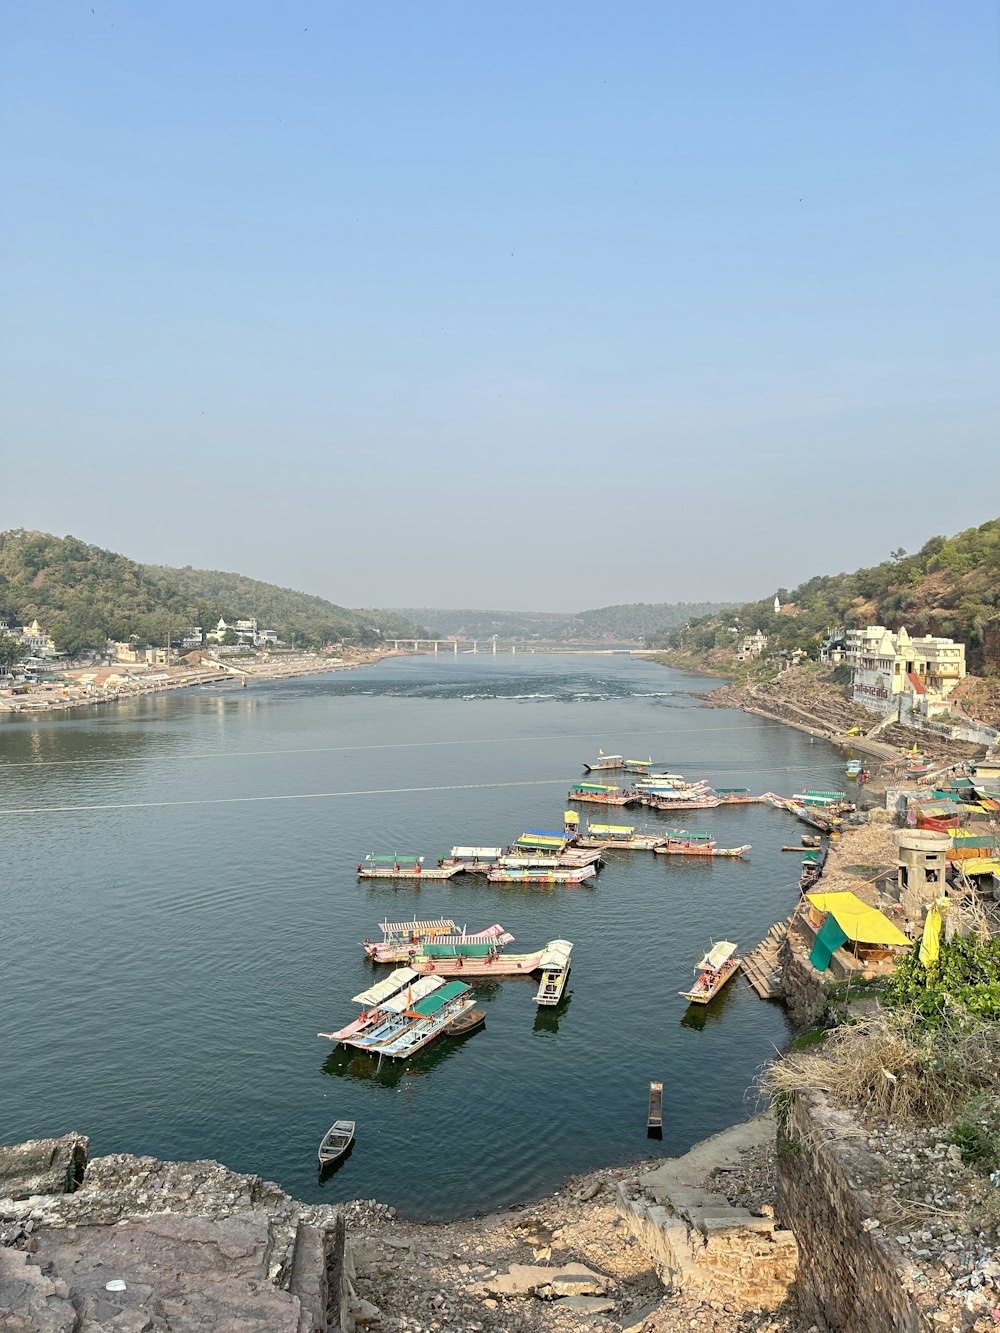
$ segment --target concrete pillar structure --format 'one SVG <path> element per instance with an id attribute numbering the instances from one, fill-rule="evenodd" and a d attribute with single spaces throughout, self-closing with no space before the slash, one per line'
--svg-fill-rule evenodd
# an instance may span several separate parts
<path id="1" fill-rule="evenodd" d="M 906 919 L 918 926 L 922 922 L 927 906 L 946 892 L 946 855 L 951 845 L 951 837 L 947 834 L 931 830 L 909 829 L 895 832 L 892 838 L 897 847 L 897 881 L 901 903 Z"/>

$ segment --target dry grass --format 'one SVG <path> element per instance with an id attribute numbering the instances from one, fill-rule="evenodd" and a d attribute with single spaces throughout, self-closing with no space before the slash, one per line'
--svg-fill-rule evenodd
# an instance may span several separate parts
<path id="1" fill-rule="evenodd" d="M 943 1029 L 929 1032 L 919 1030 L 905 1014 L 882 1013 L 832 1031 L 819 1050 L 792 1052 L 764 1068 L 760 1081 L 763 1092 L 778 1100 L 801 1091 L 821 1090 L 842 1104 L 879 1118 L 917 1124 L 940 1124 L 948 1122 L 969 1098 L 996 1083 L 997 1060 L 1000 1055 L 1000 1029 L 995 1025 Z"/>

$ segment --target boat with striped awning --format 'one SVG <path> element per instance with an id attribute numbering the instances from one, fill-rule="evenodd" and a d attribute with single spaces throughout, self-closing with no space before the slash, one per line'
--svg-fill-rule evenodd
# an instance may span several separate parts
<path id="1" fill-rule="evenodd" d="M 383 921 L 379 924 L 384 936 L 381 941 L 364 940 L 363 945 L 365 953 L 375 961 L 384 963 L 405 961 L 411 947 L 418 946 L 425 940 L 458 933 L 458 928 L 454 920 L 447 918 L 396 922 Z"/>

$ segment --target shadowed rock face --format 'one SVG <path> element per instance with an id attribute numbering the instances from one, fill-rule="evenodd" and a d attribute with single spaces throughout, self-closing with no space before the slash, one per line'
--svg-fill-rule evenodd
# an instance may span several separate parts
<path id="1" fill-rule="evenodd" d="M 83 1177 L 88 1158 L 89 1140 L 81 1135 L 70 1133 L 56 1139 L 33 1140 L 17 1145 L 0 1147 L 0 1198 L 19 1200 L 41 1194 L 61 1194 L 75 1189 Z"/>
<path id="2" fill-rule="evenodd" d="M 196 1329 L 255 1333 L 322 1333 L 338 1325 L 338 1302 L 330 1299 L 329 1266 L 340 1224 L 336 1210 L 325 1206 L 309 1208 L 291 1199 L 276 1184 L 233 1172 L 215 1162 L 170 1163 L 124 1155 L 93 1159 L 75 1193 L 65 1193 L 68 1180 L 75 1184 L 79 1145 L 85 1157 L 87 1140 L 69 1134 L 60 1140 L 42 1140 L 0 1150 L 0 1328 L 20 1333 L 182 1333 Z M 124 1290 L 107 1290 L 111 1280 L 124 1283 Z"/>

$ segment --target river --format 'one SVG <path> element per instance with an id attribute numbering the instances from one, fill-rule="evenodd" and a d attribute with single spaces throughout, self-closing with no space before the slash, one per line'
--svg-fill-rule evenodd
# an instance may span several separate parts
<path id="1" fill-rule="evenodd" d="M 567 787 L 598 748 L 646 757 L 693 778 L 781 793 L 842 785 L 842 759 L 824 742 L 738 711 L 701 709 L 685 692 L 707 682 L 631 657 L 521 655 L 391 658 L 362 670 L 253 686 L 166 693 L 56 719 L 17 718 L 0 724 L 0 801 L 3 1018 L 0 1142 L 79 1131 L 92 1137 L 92 1153 L 131 1152 L 178 1159 L 210 1158 L 275 1180 L 299 1199 L 377 1198 L 415 1217 L 448 1218 L 543 1195 L 572 1173 L 655 1154 L 674 1154 L 748 1114 L 756 1070 L 788 1037 L 782 1008 L 759 1000 L 741 976 L 708 1009 L 690 1012 L 679 995 L 706 945 L 727 936 L 748 950 L 796 903 L 798 860 L 779 851 L 803 830 L 771 806 L 722 807 L 687 816 L 685 827 L 753 848 L 748 862 L 701 863 L 643 853 L 613 853 L 592 888 L 493 887 L 477 877 L 399 887 L 355 880 L 356 863 L 369 851 L 426 853 L 430 864 L 454 844 L 503 845 L 530 827 L 560 828 Z M 538 1012 L 530 980 L 477 986 L 488 1023 L 477 1035 L 436 1045 L 404 1066 L 336 1052 L 316 1035 L 356 1016 L 350 997 L 377 978 L 358 944 L 384 919 L 449 916 L 473 930 L 500 921 L 526 950 L 558 936 L 575 942 L 568 997 L 557 1011 Z M 342 1116 L 359 1122 L 355 1151 L 325 1183 L 316 1178 L 315 1149 L 328 1124 Z M 665 1129 L 661 1143 L 645 1138 L 647 1083 L 665 1082 Z M 673 828 L 679 817 L 642 810 L 620 821 Z M 580 807 L 582 819 L 606 817 L 599 807 Z"/>

